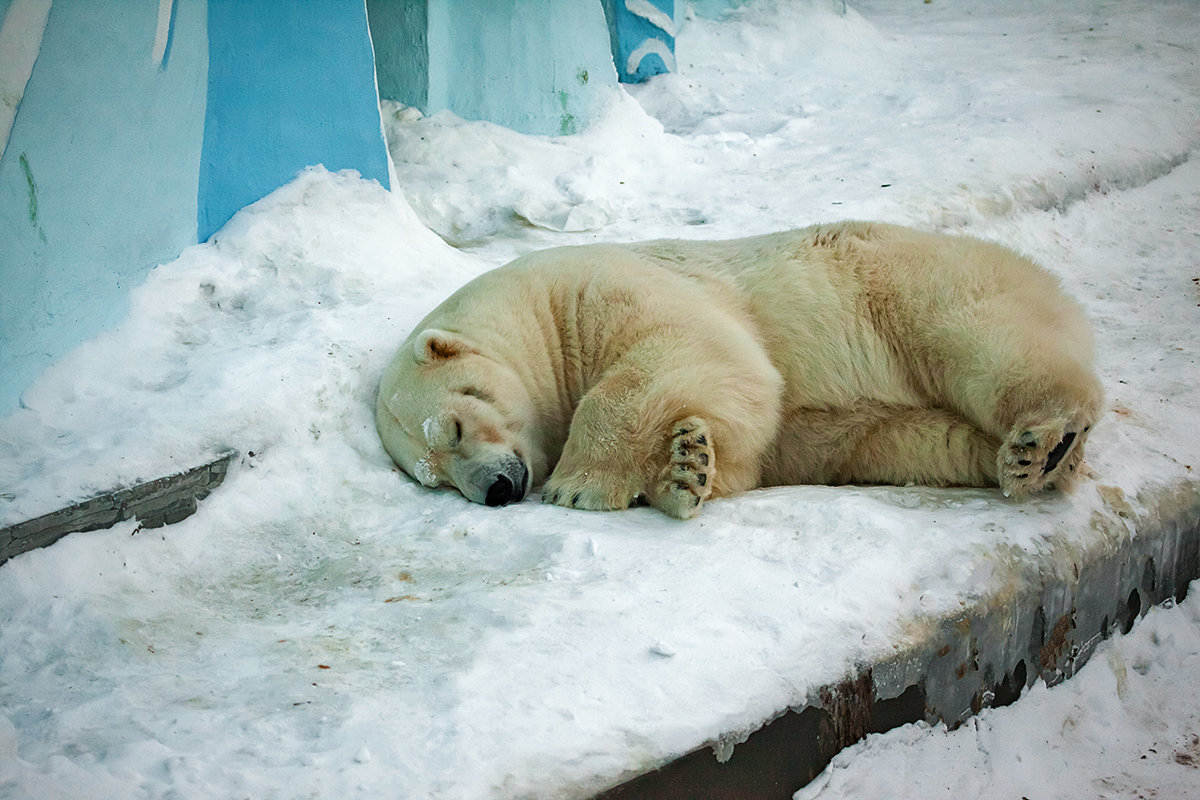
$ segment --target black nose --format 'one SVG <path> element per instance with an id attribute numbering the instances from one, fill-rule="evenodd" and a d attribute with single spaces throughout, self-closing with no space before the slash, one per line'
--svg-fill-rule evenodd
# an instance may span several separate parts
<path id="1" fill-rule="evenodd" d="M 503 506 L 515 500 L 514 484 L 506 475 L 499 475 L 496 480 L 489 488 L 486 495 L 485 502 L 487 506 Z"/>

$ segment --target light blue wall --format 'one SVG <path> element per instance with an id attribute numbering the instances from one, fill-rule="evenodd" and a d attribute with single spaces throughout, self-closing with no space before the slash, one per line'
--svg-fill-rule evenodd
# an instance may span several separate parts
<path id="1" fill-rule="evenodd" d="M 241 208 L 288 182 L 307 165 L 322 164 L 332 170 L 352 168 L 388 187 L 388 161 L 380 123 L 373 59 L 363 0 L 55 0 L 0 165 L 0 415 L 14 408 L 22 392 L 45 367 L 83 341 L 114 325 L 128 313 L 128 293 L 155 265 L 172 260 L 184 247 L 205 239 Z M 0 0 L 0 22 L 12 7 L 12 0 Z"/>
<path id="2" fill-rule="evenodd" d="M 293 179 L 306 165 L 322 164 L 330 170 L 353 169 L 389 188 L 386 148 L 382 132 L 374 74 L 375 70 L 363 0 L 208 0 L 209 59 L 208 103 L 199 186 L 199 238 L 204 241 L 239 209 Z"/>
<path id="3" fill-rule="evenodd" d="M 603 88 L 617 86 L 604 11 L 599 1 L 554 0 L 428 0 L 428 96 L 427 113 L 448 109 L 465 118 L 486 120 L 527 133 L 558 135 L 575 133 L 597 116 L 607 99 Z"/>
<path id="4" fill-rule="evenodd" d="M 184 1 L 175 10 L 171 48 L 164 63 L 154 60 L 158 3 L 121 0 L 53 3 L 35 66 L 24 93 L 0 167 L 0 413 L 14 406 L 21 392 L 43 368 L 77 344 L 120 320 L 127 313 L 127 293 L 155 263 L 171 259 L 196 237 L 196 181 L 205 108 L 207 60 L 206 22 L 203 5 Z"/>

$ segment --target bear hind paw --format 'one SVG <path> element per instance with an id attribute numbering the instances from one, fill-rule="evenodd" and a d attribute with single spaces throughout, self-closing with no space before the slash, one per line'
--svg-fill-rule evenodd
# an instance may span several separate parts
<path id="1" fill-rule="evenodd" d="M 711 437 L 706 422 L 696 416 L 679 420 L 671 429 L 668 460 L 650 494 L 650 504 L 673 517 L 686 519 L 695 515 L 704 501 L 711 495 L 715 460 Z"/>
<path id="2" fill-rule="evenodd" d="M 1091 426 L 1082 422 L 1074 423 L 1052 423 L 1030 426 L 1016 426 L 1004 442 L 998 453 L 999 483 L 1005 496 L 1021 497 L 1052 487 L 1067 488 L 1079 477 L 1083 459 L 1083 445 Z"/>

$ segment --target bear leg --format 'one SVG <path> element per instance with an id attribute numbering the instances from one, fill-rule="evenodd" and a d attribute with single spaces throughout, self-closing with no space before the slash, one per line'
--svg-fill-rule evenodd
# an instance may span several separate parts
<path id="1" fill-rule="evenodd" d="M 1081 473 L 1084 441 L 1100 412 L 1103 392 L 1089 362 L 1089 348 L 1077 337 L 1030 339 L 1027 331 L 1014 329 L 1011 322 L 1002 322 L 995 316 L 975 321 L 979 330 L 962 329 L 942 336 L 946 353 L 938 358 L 930 357 L 916 375 L 925 382 L 932 403 L 956 409 L 975 426 L 1000 440 L 995 468 L 998 483 L 1006 496 L 1024 496 L 1053 487 L 1068 488 Z"/>
<path id="2" fill-rule="evenodd" d="M 1065 489 L 1074 484 L 1083 471 L 1084 444 L 1100 413 L 1102 393 L 1099 383 L 1091 371 L 1064 355 L 1024 367 L 998 395 L 998 400 L 988 413 L 981 414 L 981 421 L 1002 440 L 997 456 L 997 473 L 1000 486 L 1006 496 L 1023 497 L 1050 488 Z"/>
<path id="3" fill-rule="evenodd" d="M 914 233 L 912 243 L 891 245 L 889 268 L 871 273 L 875 324 L 903 359 L 909 382 L 925 405 L 951 409 L 1000 442 L 994 467 L 1000 487 L 1008 495 L 1025 495 L 1053 486 L 1062 489 L 1080 473 L 1085 435 L 1099 417 L 1103 394 L 1094 370 L 1092 333 L 1082 307 L 1065 293 L 1056 277 L 1008 248 L 969 238 L 922 237 Z"/>
<path id="4" fill-rule="evenodd" d="M 674 517 L 684 519 L 694 515 L 706 498 L 747 490 L 759 484 L 762 457 L 774 439 L 778 421 L 779 377 L 765 357 L 743 348 L 738 350 L 739 360 L 713 357 L 719 343 L 682 341 L 676 338 L 645 345 L 652 353 L 636 353 L 608 370 L 577 404 L 562 454 L 543 487 L 543 501 L 588 510 L 624 509 L 642 500 Z M 721 469 L 715 467 L 715 448 L 721 447 Z"/>
<path id="5" fill-rule="evenodd" d="M 996 456 L 1000 441 L 957 414 L 941 409 L 863 401 L 846 408 L 796 408 L 785 414 L 777 450 L 766 469 L 764 484 L 917 484 L 935 486 L 993 486 L 997 485 Z"/>
<path id="6" fill-rule="evenodd" d="M 543 502 L 577 509 L 598 511 L 626 509 L 637 503 L 646 490 L 647 477 L 642 466 L 649 458 L 641 450 L 642 442 L 646 437 L 636 422 L 645 415 L 640 409 L 641 383 L 636 372 L 619 371 L 591 389 L 576 408 L 560 458 L 545 482 L 542 491 Z"/>

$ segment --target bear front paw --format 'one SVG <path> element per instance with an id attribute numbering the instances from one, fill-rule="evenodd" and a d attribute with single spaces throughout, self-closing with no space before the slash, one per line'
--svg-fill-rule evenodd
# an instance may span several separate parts
<path id="1" fill-rule="evenodd" d="M 703 502 L 711 495 L 715 460 L 713 447 L 707 424 L 700 418 L 690 417 L 679 421 L 672 428 L 669 444 L 669 456 L 650 498 L 651 505 L 674 517 L 685 519 L 695 515 Z"/>
<path id="2" fill-rule="evenodd" d="M 631 507 L 637 501 L 637 488 L 623 481 L 598 477 L 587 471 L 577 474 L 558 474 L 557 469 L 546 482 L 542 491 L 543 502 L 576 509 L 598 511 L 619 510 Z"/>
<path id="3" fill-rule="evenodd" d="M 998 451 L 998 476 L 1003 495 L 1020 497 L 1051 487 L 1066 488 L 1078 478 L 1082 466 L 1084 442 L 1092 425 L 1081 419 L 1015 426 Z"/>

